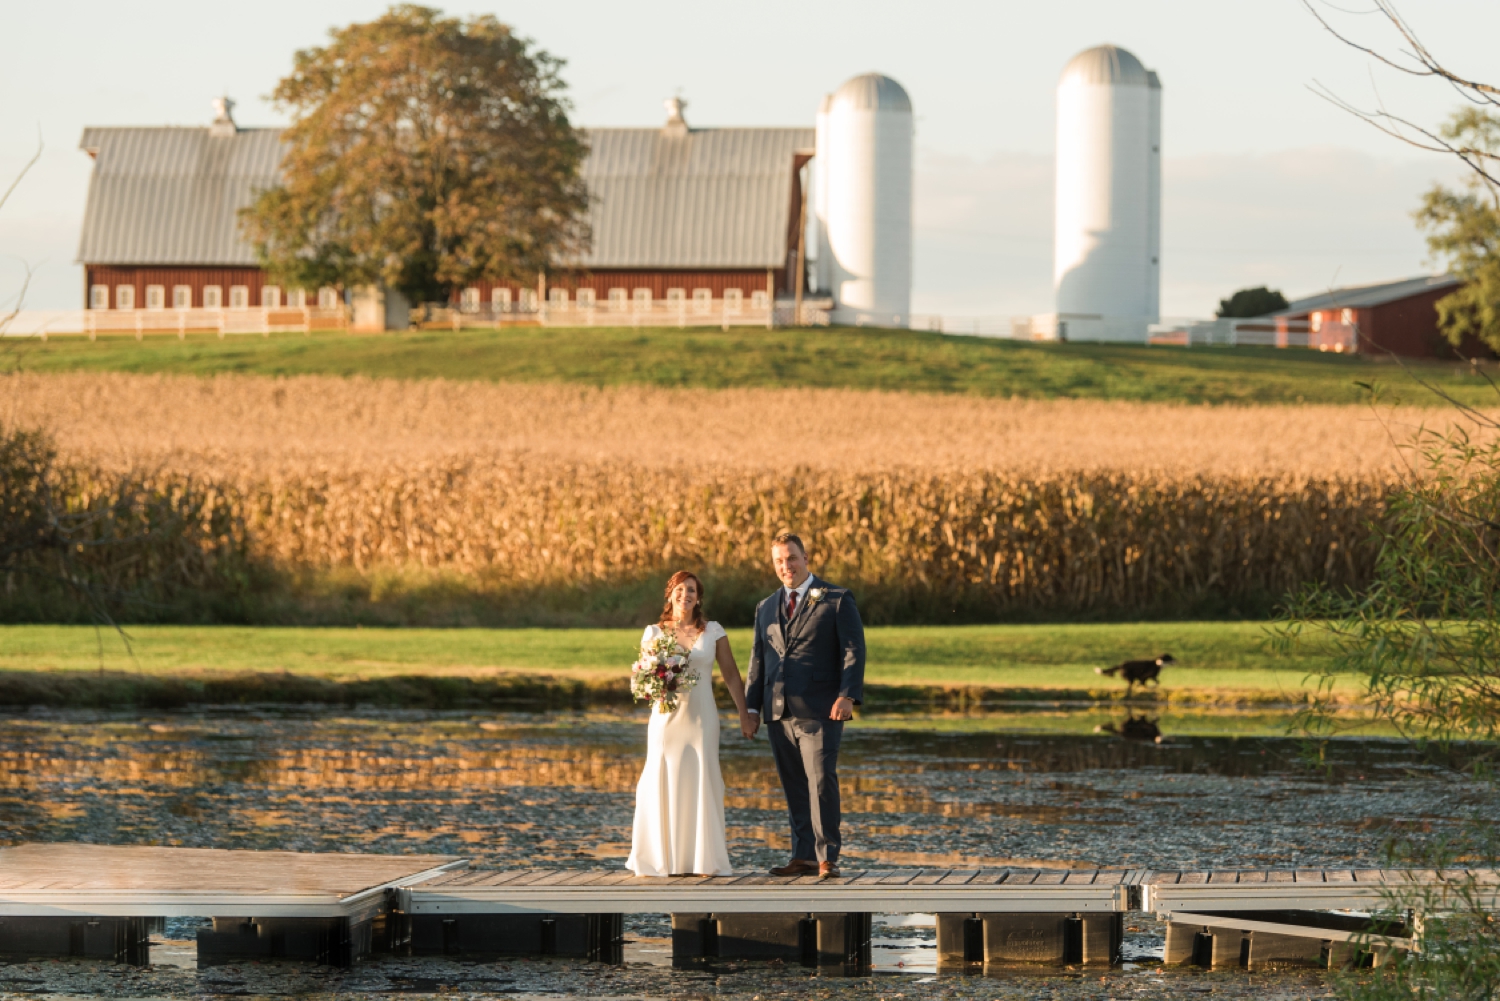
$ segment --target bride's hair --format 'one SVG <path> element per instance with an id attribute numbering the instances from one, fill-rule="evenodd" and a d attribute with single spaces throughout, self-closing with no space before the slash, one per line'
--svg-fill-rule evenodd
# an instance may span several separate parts
<path id="1" fill-rule="evenodd" d="M 702 581 L 694 574 L 685 570 L 674 573 L 668 581 L 664 590 L 665 604 L 658 625 L 664 629 L 673 623 L 673 611 L 672 594 L 678 586 L 689 580 L 693 581 L 696 585 L 698 601 L 693 610 L 693 623 L 701 631 L 706 627 L 702 611 L 702 603 L 704 592 Z"/>

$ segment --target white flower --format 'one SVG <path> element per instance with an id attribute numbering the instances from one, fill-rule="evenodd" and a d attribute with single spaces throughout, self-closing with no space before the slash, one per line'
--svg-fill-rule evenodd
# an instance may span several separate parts
<path id="1" fill-rule="evenodd" d="M 826 589 L 820 588 L 813 588 L 808 591 L 808 597 L 811 602 L 815 603 L 822 600 L 826 594 Z"/>

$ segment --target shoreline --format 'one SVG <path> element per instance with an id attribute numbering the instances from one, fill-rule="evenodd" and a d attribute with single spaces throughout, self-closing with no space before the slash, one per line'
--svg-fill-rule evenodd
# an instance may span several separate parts
<path id="1" fill-rule="evenodd" d="M 448 674 L 397 674 L 374 677 L 338 679 L 286 671 L 225 673 L 193 672 L 162 673 L 0 670 L 0 711 L 31 708 L 171 710 L 252 705 L 399 708 L 423 710 L 478 709 L 519 712 L 633 708 L 627 681 L 520 672 L 478 677 Z M 884 715 L 986 712 L 1040 704 L 1124 708 L 1295 709 L 1308 703 L 1314 692 L 1246 688 L 1177 686 L 1138 691 L 1128 700 L 1124 688 L 1009 687 L 981 684 L 934 684 L 866 683 L 865 713 Z M 1333 693 L 1339 705 L 1355 708 L 1352 691 Z M 715 694 L 721 707 L 731 704 L 721 683 L 715 681 Z"/>

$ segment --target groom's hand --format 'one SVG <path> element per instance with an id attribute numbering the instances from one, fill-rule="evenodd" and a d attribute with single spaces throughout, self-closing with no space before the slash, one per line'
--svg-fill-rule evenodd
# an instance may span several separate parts
<path id="1" fill-rule="evenodd" d="M 760 714 L 746 711 L 742 713 L 740 720 L 742 735 L 747 739 L 753 739 L 756 735 L 758 731 L 760 723 Z"/>
<path id="2" fill-rule="evenodd" d="M 847 721 L 852 719 L 853 713 L 854 703 L 852 699 L 845 697 L 838 697 L 835 702 L 830 713 L 830 719 L 836 721 Z"/>

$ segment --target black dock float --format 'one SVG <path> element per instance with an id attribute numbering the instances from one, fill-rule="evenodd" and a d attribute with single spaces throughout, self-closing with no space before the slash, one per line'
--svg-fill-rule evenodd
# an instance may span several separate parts
<path id="1" fill-rule="evenodd" d="M 937 915 L 937 944 L 940 968 L 1017 964 L 1082 965 L 1111 965 L 1118 961 L 1123 938 L 1123 915 L 1119 913 L 1053 913 L 946 913 Z"/>
<path id="2" fill-rule="evenodd" d="M 422 914 L 411 916 L 410 952 L 414 955 L 459 955 L 473 957 L 519 956 L 554 956 L 617 964 L 623 961 L 623 915 L 617 914 L 461 913 L 448 915 Z"/>
<path id="3" fill-rule="evenodd" d="M 134 917 L 0 916 L 0 958 L 19 961 L 44 958 L 81 958 L 137 966 L 149 966 L 149 935 L 161 926 L 161 919 Z"/>
<path id="4" fill-rule="evenodd" d="M 715 959 L 777 960 L 825 969 L 838 968 L 851 973 L 867 971 L 871 963 L 871 915 L 867 913 L 675 913 L 671 915 L 673 964 L 680 967 L 694 966 Z"/>

